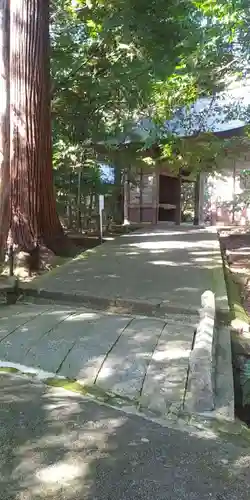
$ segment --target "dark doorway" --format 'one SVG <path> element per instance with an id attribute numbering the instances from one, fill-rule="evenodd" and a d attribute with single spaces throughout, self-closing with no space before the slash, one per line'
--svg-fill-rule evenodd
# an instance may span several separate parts
<path id="1" fill-rule="evenodd" d="M 179 191 L 180 189 L 180 182 L 178 178 L 164 175 L 159 175 L 159 203 L 158 220 L 161 221 L 171 222 L 175 222 L 176 210 L 176 206 L 178 202 L 180 195 Z"/>

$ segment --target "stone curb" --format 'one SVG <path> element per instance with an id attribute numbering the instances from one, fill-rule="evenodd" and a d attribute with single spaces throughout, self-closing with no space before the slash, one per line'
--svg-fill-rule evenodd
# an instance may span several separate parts
<path id="1" fill-rule="evenodd" d="M 234 421 L 235 413 L 234 386 L 232 360 L 231 338 L 230 329 L 227 325 L 223 325 L 218 328 L 217 337 L 216 362 L 216 400 L 215 417 L 223 420 Z"/>
<path id="2" fill-rule="evenodd" d="M 214 258 L 219 265 L 214 267 L 213 274 L 213 283 L 212 290 L 215 295 L 215 300 L 216 314 L 218 319 L 223 321 L 228 322 L 230 309 L 229 306 L 227 289 L 225 279 L 224 266 L 223 257 L 222 259 L 221 249 L 218 231 L 216 227 L 211 231 L 214 232 L 216 236 L 216 243 L 214 249 Z"/>
<path id="3" fill-rule="evenodd" d="M 73 294 L 62 291 L 48 291 L 45 289 L 32 287 L 26 284 L 22 285 L 20 282 L 19 291 L 20 293 L 27 297 L 31 297 L 52 300 L 70 304 L 74 303 L 85 307 L 107 311 L 122 314 L 142 314 L 150 316 L 165 317 L 166 314 L 197 314 L 197 308 L 193 308 L 189 306 L 185 307 L 178 304 L 174 305 L 167 305 L 156 299 L 146 301 L 140 300 L 132 300 L 119 298 L 112 298 L 88 295 L 83 292 Z"/>
<path id="4" fill-rule="evenodd" d="M 2 280 L 0 282 L 0 293 L 1 295 L 5 295 L 7 305 L 15 304 L 17 300 L 18 296 L 18 281 L 17 277 L 13 276 L 9 277 L 6 277 Z"/>
<path id="5" fill-rule="evenodd" d="M 206 291 L 202 294 L 201 301 L 200 318 L 194 338 L 193 348 L 190 354 L 189 365 L 189 370 L 187 384 L 187 389 L 184 402 L 184 410 L 193 413 L 201 413 L 213 410 L 215 406 L 214 395 L 215 382 L 214 365 L 214 343 L 215 321 L 215 297 L 213 291 Z"/>
<path id="6" fill-rule="evenodd" d="M 223 257 L 218 228 L 213 228 L 217 236 L 217 244 L 218 252 L 216 252 L 216 258 L 219 265 L 215 270 L 213 274 L 213 290 L 215 294 L 216 320 L 216 350 L 214 354 L 216 363 L 216 376 L 215 399 L 215 409 L 208 415 L 214 418 L 221 419 L 230 421 L 234 421 L 235 417 L 234 398 L 234 386 L 232 362 L 231 331 L 230 326 L 230 311 L 229 298 L 228 281 L 227 272 L 228 274 L 227 263 Z"/>

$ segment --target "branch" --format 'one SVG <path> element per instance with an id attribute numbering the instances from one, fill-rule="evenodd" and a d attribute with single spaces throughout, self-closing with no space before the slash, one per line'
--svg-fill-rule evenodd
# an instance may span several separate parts
<path id="1" fill-rule="evenodd" d="M 63 83 L 64 85 L 61 84 L 60 83 L 60 87 L 52 84 L 51 91 L 51 99 L 53 99 L 57 90 L 61 90 L 61 92 L 65 91 L 67 88 L 65 85 L 69 80 L 71 78 L 77 75 L 77 73 L 81 70 L 83 66 L 89 62 L 89 60 L 94 56 L 91 56 L 82 63 L 76 70 L 72 70 L 64 80 Z M 108 68 L 102 68 L 98 70 L 95 76 L 96 78 L 102 75 L 107 69 Z M 61 85 L 62 85 L 63 88 L 61 88 Z"/>
<path id="2" fill-rule="evenodd" d="M 72 70 L 67 77 L 67 78 L 64 79 L 64 88 L 60 90 L 62 90 L 62 91 L 66 89 L 65 87 L 65 83 L 67 83 L 67 82 L 70 78 L 75 76 L 85 64 L 88 61 L 84 61 L 76 70 Z M 57 90 L 59 90 L 59 86 L 57 87 L 58 86 L 52 84 L 51 91 L 51 96 L 52 100 L 56 91 Z"/>

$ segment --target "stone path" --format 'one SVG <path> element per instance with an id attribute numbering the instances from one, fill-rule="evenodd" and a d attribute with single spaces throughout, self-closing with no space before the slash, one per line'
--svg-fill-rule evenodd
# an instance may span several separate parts
<path id="1" fill-rule="evenodd" d="M 203 292 L 214 287 L 214 278 L 221 267 L 221 262 L 216 259 L 220 254 L 220 250 L 217 235 L 211 228 L 201 229 L 190 227 L 172 227 L 159 225 L 119 237 L 83 254 L 78 258 L 34 281 L 26 287 L 26 292 L 33 294 L 39 293 L 45 297 L 60 300 L 76 301 L 81 304 L 100 309 L 118 306 L 121 312 L 126 312 L 149 315 L 156 313 L 177 312 L 196 311 L 200 306 L 200 299 Z"/>
<path id="2" fill-rule="evenodd" d="M 165 413 L 172 403 L 182 405 L 187 375 L 188 360 L 197 318 L 193 315 L 170 315 L 164 319 L 109 314 L 82 308 L 74 311 L 68 306 L 50 305 L 22 304 L 0 308 L 0 360 L 4 362 L 15 363 L 78 380 L 83 384 L 95 384 L 102 389 L 135 401 L 140 401 L 142 405 Z"/>
<path id="3" fill-rule="evenodd" d="M 137 402 L 144 406 L 165 414 L 169 408 L 182 407 L 186 392 L 189 359 L 201 301 L 201 296 L 205 290 L 213 290 L 218 298 L 215 285 L 224 282 L 220 251 L 217 234 L 212 228 L 174 227 L 159 225 L 119 237 L 106 243 L 27 285 L 26 292 L 36 297 L 33 304 L 19 305 L 0 310 L 0 361 L 19 364 L 76 380 L 83 384 L 96 386 L 103 391 Z M 42 306 L 41 297 L 46 299 Z"/>

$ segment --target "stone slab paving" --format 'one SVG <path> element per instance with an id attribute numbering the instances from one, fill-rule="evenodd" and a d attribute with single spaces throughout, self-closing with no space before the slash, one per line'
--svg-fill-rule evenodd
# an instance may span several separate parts
<path id="1" fill-rule="evenodd" d="M 8 309 L 0 309 L 0 326 L 2 334 L 0 338 L 0 361 L 14 363 L 77 380 L 84 384 L 96 384 L 99 388 L 123 397 L 142 402 L 147 406 L 164 411 L 169 404 L 182 401 L 183 389 L 187 373 L 187 358 L 191 347 L 194 329 L 192 321 L 181 322 L 181 315 L 177 316 L 177 322 L 174 321 L 174 316 L 169 316 L 165 319 L 113 315 L 85 308 L 74 310 L 70 307 L 51 305 L 13 305 Z"/>
<path id="2" fill-rule="evenodd" d="M 0 360 L 19 364 L 57 374 L 89 384 L 94 384 L 103 389 L 124 397 L 137 400 L 143 405 L 165 412 L 167 407 L 183 400 L 187 375 L 188 358 L 192 343 L 195 326 L 195 313 L 199 310 L 203 291 L 213 289 L 216 270 L 222 268 L 217 236 L 212 228 L 202 229 L 190 227 L 169 227 L 160 225 L 119 237 L 86 253 L 29 284 L 35 297 L 43 290 L 45 298 L 71 304 L 67 307 L 51 304 L 18 305 L 0 310 Z M 153 317 L 145 317 L 135 315 L 142 314 Z M 114 313 L 120 314 L 107 314 L 104 310 Z M 191 320 L 184 319 L 191 314 Z"/>
<path id="3" fill-rule="evenodd" d="M 162 412 L 166 412 L 166 408 L 171 406 L 174 402 L 182 404 L 184 397 L 186 385 L 189 357 L 192 343 L 192 339 L 198 318 L 195 316 L 181 318 L 179 314 L 178 318 L 169 317 L 160 337 L 159 341 L 153 353 L 145 378 L 142 390 L 141 401 L 141 405 Z"/>
<path id="4" fill-rule="evenodd" d="M 165 325 L 165 321 L 149 318 L 143 319 L 134 319 L 124 331 L 122 335 L 106 359 L 98 375 L 96 382 L 98 386 L 105 390 L 110 390 L 114 393 L 123 396 L 129 397 L 133 399 L 139 397 L 141 392 L 145 375 L 151 358 Z"/>
<path id="5" fill-rule="evenodd" d="M 44 306 L 37 309 L 37 315 L 33 316 L 37 307 L 32 308 L 32 310 L 23 315 L 23 318 L 29 318 L 28 322 L 19 326 L 9 335 L 0 342 L 0 359 L 4 360 L 8 360 L 22 364 L 26 362 L 27 358 L 30 364 L 30 359 L 28 355 L 30 349 L 39 342 L 42 337 L 47 335 L 47 334 L 70 316 L 71 311 L 64 308 L 64 310 L 56 308 L 45 310 Z M 18 321 L 18 317 L 23 314 L 16 316 L 16 321 Z M 44 351 L 42 351 L 40 355 L 44 356 Z"/>
<path id="6" fill-rule="evenodd" d="M 15 306 L 1 307 L 0 320 L 0 339 L 3 339 L 7 337 L 18 328 L 23 325 L 24 325 L 28 322 L 33 318 L 38 317 L 48 309 L 51 309 L 51 307 L 47 307 L 36 305 L 31 308 L 26 308 L 21 305 L 17 305 Z"/>
<path id="7" fill-rule="evenodd" d="M 61 367 L 59 374 L 71 378 L 75 378 L 82 382 L 89 384 L 94 383 L 107 355 L 125 329 L 132 320 L 128 317 L 122 317 L 114 315 L 105 315 L 95 314 L 92 320 L 83 324 L 77 325 L 77 321 L 83 321 L 82 315 L 74 317 L 69 329 L 72 333 L 75 328 L 77 339 L 73 348 L 69 353 Z"/>
<path id="8" fill-rule="evenodd" d="M 95 313 L 88 310 L 78 314 L 74 313 L 67 317 L 61 323 L 60 319 L 57 324 L 43 335 L 29 348 L 23 362 L 28 366 L 37 367 L 49 372 L 57 373 L 68 354 L 78 340 L 84 333 L 86 325 L 95 315 Z M 43 326 L 41 322 L 40 331 L 43 332 Z M 73 372 L 71 377 L 73 379 Z"/>
<path id="9" fill-rule="evenodd" d="M 47 297 L 56 297 L 60 299 L 75 300 L 85 303 L 94 308 L 103 306 L 109 301 L 126 301 L 137 306 L 135 312 L 148 314 L 150 310 L 158 307 L 167 308 L 179 308 L 196 311 L 200 306 L 200 297 L 204 291 L 213 287 L 213 275 L 217 268 L 221 268 L 221 261 L 216 259 L 220 253 L 217 235 L 211 228 L 202 229 L 191 227 L 171 227 L 160 224 L 156 227 L 152 227 L 119 237 L 83 254 L 78 258 L 27 285 L 30 293 L 47 293 Z"/>

